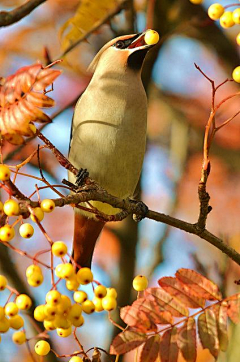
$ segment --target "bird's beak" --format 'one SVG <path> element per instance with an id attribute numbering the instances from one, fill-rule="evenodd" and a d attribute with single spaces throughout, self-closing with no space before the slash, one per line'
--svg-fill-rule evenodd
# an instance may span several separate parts
<path id="1" fill-rule="evenodd" d="M 156 44 L 148 45 L 145 41 L 145 36 L 146 32 L 145 32 L 138 34 L 138 35 L 137 39 L 136 37 L 132 38 L 134 39 L 131 44 L 126 48 L 130 49 L 136 49 L 134 48 L 143 49 L 147 49 L 152 47 Z"/>

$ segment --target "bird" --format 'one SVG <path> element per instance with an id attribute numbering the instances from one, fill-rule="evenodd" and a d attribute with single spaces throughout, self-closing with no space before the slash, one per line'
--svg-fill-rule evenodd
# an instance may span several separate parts
<path id="1" fill-rule="evenodd" d="M 145 152 L 147 125 L 147 98 L 141 78 L 141 72 L 146 53 L 154 46 L 156 41 L 151 41 L 151 35 L 149 31 L 153 32 L 156 38 L 156 32 L 151 29 L 147 32 L 120 36 L 109 41 L 99 51 L 88 68 L 93 74 L 90 83 L 79 99 L 75 107 L 72 123 L 69 160 L 77 169 L 89 172 L 90 177 L 109 193 L 123 199 L 133 195 L 139 180 Z M 84 210 L 74 207 L 74 214 L 73 259 L 78 267 L 91 267 L 92 257 L 96 242 L 106 222 L 97 219 L 96 214 L 86 211 L 89 206 L 86 202 L 79 205 L 84 206 Z M 92 206 L 105 214 L 116 215 L 120 210 L 100 201 L 90 201 Z M 76 176 L 69 173 L 69 182 L 76 183 Z"/>

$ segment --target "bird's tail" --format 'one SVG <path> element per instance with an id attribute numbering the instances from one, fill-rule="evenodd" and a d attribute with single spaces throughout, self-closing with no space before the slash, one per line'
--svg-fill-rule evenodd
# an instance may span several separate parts
<path id="1" fill-rule="evenodd" d="M 80 214 L 79 212 L 75 211 L 74 214 L 74 229 L 73 252 L 73 256 L 72 254 L 74 260 L 79 266 L 84 267 L 91 267 L 92 256 L 97 239 L 100 234 L 102 229 L 105 224 L 105 222 L 94 220 L 96 219 L 90 219 Z"/>

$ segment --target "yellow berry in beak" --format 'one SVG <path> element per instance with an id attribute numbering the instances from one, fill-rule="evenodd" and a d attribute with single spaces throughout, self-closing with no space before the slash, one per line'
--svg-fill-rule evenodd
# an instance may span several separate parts
<path id="1" fill-rule="evenodd" d="M 144 40 L 147 45 L 154 45 L 158 43 L 159 39 L 159 35 L 156 31 L 152 30 L 147 30 L 145 35 Z"/>

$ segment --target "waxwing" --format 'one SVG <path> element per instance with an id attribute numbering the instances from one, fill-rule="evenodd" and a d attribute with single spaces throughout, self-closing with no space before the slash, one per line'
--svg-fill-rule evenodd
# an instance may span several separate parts
<path id="1" fill-rule="evenodd" d="M 146 144 L 147 108 L 147 100 L 141 77 L 141 71 L 144 59 L 148 51 L 153 45 L 145 44 L 145 33 L 120 36 L 110 41 L 102 47 L 88 68 L 93 72 L 93 76 L 86 90 L 78 101 L 74 113 L 72 124 L 72 137 L 70 145 L 69 160 L 78 169 L 87 169 L 90 177 L 111 194 L 124 199 L 133 195 L 140 177 Z M 78 265 L 90 267 L 96 241 L 105 223 L 97 219 L 93 213 L 74 208 L 75 219 L 74 226 L 73 257 Z M 92 201 L 91 205 L 106 214 L 117 214 L 120 210 L 98 201 Z M 74 183 L 76 181 L 74 175 L 69 172 L 69 180 Z M 87 204 L 80 205 L 90 208 Z"/>

